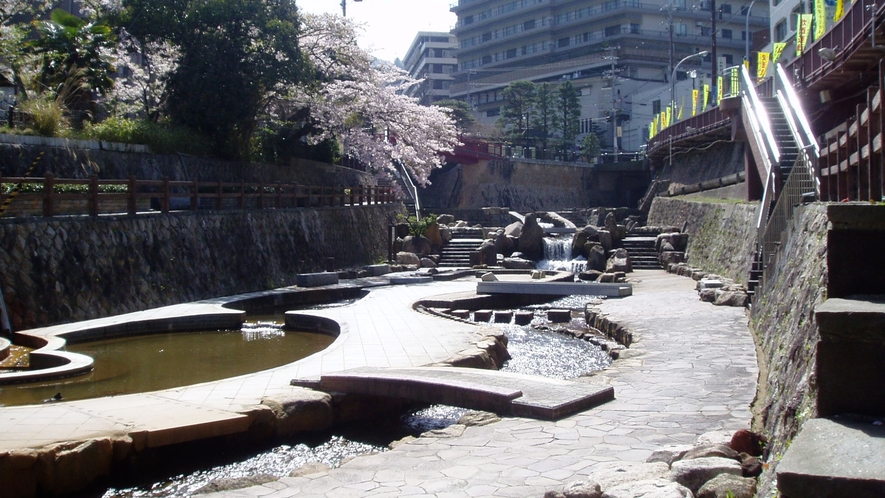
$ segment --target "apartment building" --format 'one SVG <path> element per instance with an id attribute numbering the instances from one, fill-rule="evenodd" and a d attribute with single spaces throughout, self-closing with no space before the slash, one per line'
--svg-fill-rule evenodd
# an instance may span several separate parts
<path id="1" fill-rule="evenodd" d="M 454 34 L 442 32 L 421 32 L 417 34 L 402 62 L 404 69 L 414 78 L 422 81 L 408 90 L 407 94 L 418 99 L 422 105 L 429 105 L 437 101 L 450 98 L 450 86 L 454 79 L 453 75 L 457 68 L 457 61 L 455 54 L 457 44 Z"/>
<path id="2" fill-rule="evenodd" d="M 704 51 L 710 53 L 680 65 L 676 74 L 678 82 L 686 81 L 688 75 L 696 76 L 689 83 L 699 85 L 712 83 L 715 71 L 741 62 L 747 52 L 767 43 L 770 27 L 767 0 L 735 0 L 663 0 L 459 0 L 451 9 L 457 16 L 457 23 L 452 32 L 458 39 L 457 66 L 451 90 L 452 97 L 469 101 L 473 105 L 479 122 L 491 126 L 499 114 L 503 101 L 502 90 L 513 80 L 556 83 L 568 79 L 581 90 L 582 114 L 582 132 L 589 132 L 592 121 L 610 131 L 603 142 L 610 148 L 619 128 L 621 137 L 616 144 L 620 150 L 637 150 L 644 140 L 654 107 L 653 102 L 636 102 L 633 97 L 660 88 L 662 95 L 668 94 L 674 69 L 684 57 Z"/>

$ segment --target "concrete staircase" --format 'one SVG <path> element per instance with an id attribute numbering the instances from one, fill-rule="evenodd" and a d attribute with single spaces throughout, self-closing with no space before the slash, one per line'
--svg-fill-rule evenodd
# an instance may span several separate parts
<path id="1" fill-rule="evenodd" d="M 453 238 L 441 248 L 438 267 L 455 267 L 470 268 L 470 253 L 475 252 L 483 242 L 483 233 L 481 229 L 473 228 L 456 228 L 452 230 Z"/>
<path id="2" fill-rule="evenodd" d="M 885 208 L 864 203 L 831 204 L 827 209 L 830 226 L 827 235 L 827 300 L 815 306 L 814 315 L 820 339 L 816 345 L 815 366 L 818 418 L 805 422 L 776 469 L 779 494 L 785 498 L 813 498 L 836 497 L 869 498 L 885 496 L 885 355 L 885 265 L 880 256 L 885 243 Z"/>
<path id="3" fill-rule="evenodd" d="M 624 249 L 626 249 L 630 257 L 631 264 L 633 269 L 662 269 L 655 246 L 656 236 L 629 236 L 622 240 Z"/>

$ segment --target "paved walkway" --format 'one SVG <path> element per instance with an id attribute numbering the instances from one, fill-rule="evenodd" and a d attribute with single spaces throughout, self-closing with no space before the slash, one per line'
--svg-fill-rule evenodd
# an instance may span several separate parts
<path id="1" fill-rule="evenodd" d="M 316 378 L 322 373 L 366 366 L 379 367 L 414 367 L 442 361 L 465 349 L 479 338 L 478 328 L 472 325 L 414 312 L 411 307 L 414 301 L 430 295 L 472 291 L 476 282 L 464 281 L 378 288 L 354 305 L 321 310 L 311 313 L 332 318 L 341 324 L 341 334 L 330 347 L 303 360 L 273 369 L 228 379 L 151 393 L 17 407 L 0 407 L 0 451 L 21 448 L 34 448 L 57 442 L 85 440 L 89 438 L 128 434 L 143 438 L 148 447 L 157 446 L 244 431 L 248 426 L 248 418 L 237 412 L 259 403 L 262 397 L 291 391 L 290 381 L 295 378 Z M 171 312 L 208 313 L 215 305 L 182 305 L 149 312 L 151 317 L 167 317 Z M 114 324 L 145 317 L 141 312 L 111 319 Z M 78 330 L 86 326 L 82 323 L 63 326 Z M 107 326 L 106 320 L 95 321 L 97 326 Z"/>
<path id="2" fill-rule="evenodd" d="M 261 486 L 219 493 L 212 496 L 325 497 L 373 496 L 504 497 L 536 497 L 589 474 L 595 467 L 609 461 L 643 461 L 656 449 L 664 445 L 692 443 L 700 434 L 718 430 L 730 432 L 749 426 L 757 372 L 754 348 L 743 309 L 711 306 L 698 300 L 694 281 L 656 271 L 635 271 L 634 296 L 605 301 L 602 310 L 637 333 L 629 354 L 593 380 L 614 386 L 616 400 L 554 423 L 511 417 L 487 426 L 467 428 L 460 437 L 422 437 L 384 453 L 356 458 L 338 468 L 305 476 L 284 478 Z M 442 335 L 444 327 L 432 335 Z"/>

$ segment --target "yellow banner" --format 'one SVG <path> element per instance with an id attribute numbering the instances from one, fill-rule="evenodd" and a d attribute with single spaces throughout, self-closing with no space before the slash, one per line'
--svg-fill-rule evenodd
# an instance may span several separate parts
<path id="1" fill-rule="evenodd" d="M 653 119 L 650 124 L 649 129 L 649 140 L 653 138 L 657 133 L 657 119 Z"/>
<path id="2" fill-rule="evenodd" d="M 814 33 L 814 40 L 816 41 L 824 35 L 826 31 L 826 7 L 825 0 L 815 0 L 814 17 L 815 30 Z"/>
<path id="3" fill-rule="evenodd" d="M 739 92 L 740 87 L 739 78 L 739 71 L 737 67 L 733 67 L 730 72 L 730 95 L 735 96 L 739 95 L 740 91 Z"/>
<path id="4" fill-rule="evenodd" d="M 796 56 L 801 56 L 805 49 L 808 39 L 813 18 L 813 14 L 798 14 L 798 27 L 796 37 L 796 45 L 797 49 Z"/>
<path id="5" fill-rule="evenodd" d="M 836 7 L 833 20 L 835 21 L 833 22 L 838 22 L 844 15 L 844 0 L 837 0 L 836 3 Z"/>
<path id="6" fill-rule="evenodd" d="M 695 116 L 697 113 L 697 107 L 699 94 L 699 90 L 697 89 L 693 89 L 692 92 L 692 116 Z"/>
<path id="7" fill-rule="evenodd" d="M 701 108 L 701 112 L 707 109 L 709 98 L 710 92 L 710 88 L 709 84 L 704 84 L 703 87 L 703 104 Z"/>
<path id="8" fill-rule="evenodd" d="M 685 98 L 683 94 L 682 98 L 682 102 L 680 107 L 679 108 L 678 113 L 677 120 L 682 120 L 683 118 L 683 112 L 685 105 Z"/>
<path id="9" fill-rule="evenodd" d="M 758 52 L 757 71 L 757 82 L 761 82 L 765 77 L 767 73 L 768 67 L 770 60 L 770 52 Z"/>
<path id="10" fill-rule="evenodd" d="M 666 128 L 670 126 L 671 122 L 672 112 L 672 107 L 668 106 L 662 116 L 662 128 Z"/>
<path id="11" fill-rule="evenodd" d="M 773 63 L 777 62 L 784 50 L 786 46 L 786 42 L 775 42 L 773 46 L 773 54 L 771 59 Z"/>
<path id="12" fill-rule="evenodd" d="M 718 75 L 717 80 L 717 98 L 716 103 L 721 103 L 723 96 L 723 77 Z"/>

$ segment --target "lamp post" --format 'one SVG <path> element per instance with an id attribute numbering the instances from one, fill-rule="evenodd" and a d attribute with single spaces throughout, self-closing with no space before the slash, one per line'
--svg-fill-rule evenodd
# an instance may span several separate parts
<path id="1" fill-rule="evenodd" d="M 752 0 L 747 10 L 745 26 L 745 56 L 744 60 L 749 61 L 750 42 L 749 21 L 749 16 L 750 18 L 752 8 L 756 0 Z"/>
<path id="2" fill-rule="evenodd" d="M 673 114 L 673 120 L 675 121 L 676 114 L 675 103 L 675 90 L 676 74 L 679 66 L 684 62 L 695 57 L 703 57 L 707 55 L 709 51 L 700 51 L 700 52 L 687 56 L 680 60 L 675 66 L 672 72 L 670 81 L 671 111 Z M 671 130 L 669 137 L 669 161 L 672 166 L 672 148 L 673 134 Z M 669 126 L 673 126 L 672 122 Z"/>
<path id="3" fill-rule="evenodd" d="M 341 0 L 342 16 L 345 17 L 346 17 L 346 6 L 347 0 Z M 356 2 L 360 2 L 363 0 L 352 0 L 352 1 Z"/>

